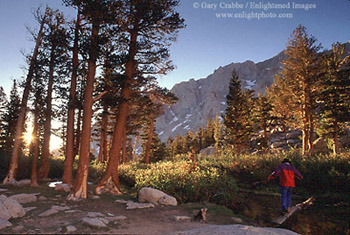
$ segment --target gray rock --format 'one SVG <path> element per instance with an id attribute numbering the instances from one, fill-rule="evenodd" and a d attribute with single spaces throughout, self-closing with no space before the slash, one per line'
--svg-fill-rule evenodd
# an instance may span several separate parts
<path id="1" fill-rule="evenodd" d="M 12 223 L 8 222 L 10 221 L 0 219 L 0 230 L 7 227 L 12 226 Z"/>
<path id="2" fill-rule="evenodd" d="M 107 220 L 112 221 L 120 221 L 125 220 L 128 218 L 124 216 L 114 216 L 112 217 L 106 217 Z"/>
<path id="3" fill-rule="evenodd" d="M 88 212 L 88 217 L 93 218 L 99 217 L 103 217 L 105 215 L 99 212 Z"/>
<path id="4" fill-rule="evenodd" d="M 29 186 L 31 184 L 31 180 L 29 179 L 22 179 L 24 180 L 17 181 L 17 186 Z"/>
<path id="5" fill-rule="evenodd" d="M 118 203 L 127 204 L 128 202 L 128 201 L 120 199 L 118 199 L 116 200 L 114 201 Z"/>
<path id="6" fill-rule="evenodd" d="M 51 208 L 51 209 L 59 211 L 67 210 L 72 209 L 70 207 L 66 206 L 61 206 L 53 205 Z"/>
<path id="7" fill-rule="evenodd" d="M 38 200 L 36 196 L 33 194 L 16 194 L 18 195 L 13 195 L 8 198 L 15 200 L 21 204 L 31 203 L 32 202 L 36 202 Z"/>
<path id="8" fill-rule="evenodd" d="M 77 228 L 74 226 L 70 225 L 66 227 L 67 233 L 71 233 L 77 231 Z"/>
<path id="9" fill-rule="evenodd" d="M 130 201 L 127 204 L 127 208 L 125 209 L 129 210 L 134 209 L 138 209 L 151 208 L 155 207 L 155 205 L 151 203 L 138 203 Z"/>
<path id="10" fill-rule="evenodd" d="M 55 190 L 58 191 L 70 192 L 71 188 L 72 187 L 67 184 L 59 183 L 58 183 L 56 184 L 55 185 Z"/>
<path id="11" fill-rule="evenodd" d="M 177 201 L 176 198 L 173 197 L 168 195 L 161 191 L 153 188 L 147 187 L 143 187 L 139 192 L 139 202 L 143 203 L 144 202 L 149 202 L 155 204 L 159 203 L 163 205 L 170 205 L 175 206 L 177 205 Z"/>
<path id="12" fill-rule="evenodd" d="M 44 201 L 48 199 L 44 196 L 40 196 L 38 199 L 41 201 Z"/>
<path id="13" fill-rule="evenodd" d="M 16 232 L 20 232 L 20 231 L 24 230 L 24 226 L 22 225 L 17 225 L 17 226 L 12 228 L 12 231 Z"/>
<path id="14" fill-rule="evenodd" d="M 5 206 L 1 201 L 0 203 L 0 220 L 9 220 L 11 217 L 10 213 L 8 211 Z"/>
<path id="15" fill-rule="evenodd" d="M 0 192 L 4 192 L 8 191 L 8 189 L 4 189 L 0 188 Z"/>
<path id="16" fill-rule="evenodd" d="M 82 222 L 87 225 L 95 228 L 103 228 L 107 227 L 106 223 L 103 221 L 99 219 L 101 218 L 92 218 L 84 217 L 83 219 L 82 217 Z"/>
<path id="17" fill-rule="evenodd" d="M 17 218 L 22 217 L 25 215 L 25 211 L 23 207 L 16 201 L 12 199 L 8 198 L 7 197 L 2 195 L 1 199 L 0 200 L 3 205 L 4 205 L 11 216 L 13 218 Z"/>
<path id="18" fill-rule="evenodd" d="M 41 217 L 45 217 L 58 213 L 58 210 L 54 209 L 50 209 L 38 215 Z"/>
<path id="19" fill-rule="evenodd" d="M 24 209 L 26 213 L 37 208 L 38 207 L 25 207 Z"/>

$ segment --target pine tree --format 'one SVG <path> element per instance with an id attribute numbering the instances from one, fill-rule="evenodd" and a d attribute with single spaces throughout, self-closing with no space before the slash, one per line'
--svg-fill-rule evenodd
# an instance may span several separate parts
<path id="1" fill-rule="evenodd" d="M 335 157 L 339 152 L 339 136 L 344 129 L 344 124 L 350 121 L 350 59 L 348 55 L 345 59 L 344 50 L 345 46 L 338 43 L 332 45 L 332 51 L 329 53 L 325 53 L 323 60 L 324 74 L 320 82 L 320 86 L 318 98 L 318 101 L 321 105 L 321 114 L 320 112 L 321 119 L 322 137 L 333 139 L 333 153 Z"/>
<path id="2" fill-rule="evenodd" d="M 175 10 L 179 3 L 177 0 L 136 0 L 132 1 L 122 1 L 122 5 L 120 15 L 124 21 L 122 28 L 126 30 L 124 36 L 127 50 L 123 57 L 125 61 L 124 73 L 125 77 L 121 92 L 122 102 L 119 106 L 117 120 L 114 128 L 112 142 L 107 170 L 95 190 L 95 193 L 99 194 L 106 190 L 113 193 L 120 193 L 118 174 L 117 170 L 122 144 L 123 131 L 126 125 L 129 106 L 129 101 L 135 88 L 146 79 L 155 75 L 165 74 L 174 68 L 169 59 L 168 47 L 171 41 L 175 40 L 177 31 L 183 27 L 183 21 Z M 108 184 L 112 186 L 112 190 L 107 188 Z"/>
<path id="3" fill-rule="evenodd" d="M 4 150 L 6 142 L 5 136 L 6 136 L 5 132 L 6 126 L 6 110 L 8 106 L 8 103 L 7 96 L 2 86 L 0 86 L 0 150 Z"/>
<path id="4" fill-rule="evenodd" d="M 254 101 L 255 106 L 254 104 L 253 118 L 255 125 L 254 127 L 257 132 L 262 131 L 263 136 L 262 137 L 261 147 L 265 149 L 269 148 L 268 147 L 268 129 L 271 125 L 273 118 L 271 115 L 272 107 L 272 106 L 267 96 L 263 96 L 259 93 L 257 98 Z"/>
<path id="5" fill-rule="evenodd" d="M 219 150 L 220 144 L 223 138 L 223 124 L 221 120 L 219 119 L 221 119 L 219 114 L 217 114 L 215 118 L 213 123 L 214 127 L 214 131 L 215 149 L 216 153 Z"/>
<path id="6" fill-rule="evenodd" d="M 302 130 L 303 136 L 303 154 L 311 154 L 313 149 L 313 140 L 315 120 L 315 105 L 316 87 L 319 71 L 318 54 L 317 54 L 321 47 L 322 46 L 316 44 L 318 40 L 313 36 L 308 34 L 305 27 L 300 26 L 294 30 L 292 35 L 288 42 L 285 52 L 287 57 L 282 63 L 283 68 L 275 81 L 276 85 L 281 89 L 283 95 L 291 104 L 296 117 L 298 127 Z"/>
<path id="7" fill-rule="evenodd" d="M 44 16 L 40 14 L 38 9 L 36 18 L 40 25 L 40 28 L 38 34 L 35 38 L 36 44 L 35 42 L 35 47 L 29 63 L 29 68 L 26 79 L 25 83 L 25 87 L 24 89 L 20 106 L 19 114 L 16 125 L 16 134 L 13 148 L 12 152 L 10 165 L 8 173 L 3 182 L 4 185 L 9 184 L 16 185 L 16 181 L 15 179 L 17 174 L 19 157 L 20 150 L 22 143 L 22 137 L 24 126 L 26 114 L 27 105 L 30 91 L 31 87 L 31 83 L 33 78 L 34 68 L 41 43 L 41 41 L 48 11 L 46 9 Z"/>
<path id="8" fill-rule="evenodd" d="M 20 107 L 20 99 L 18 89 L 17 80 L 13 80 L 13 85 L 10 92 L 9 100 L 4 111 L 6 112 L 3 115 L 3 124 L 2 128 L 3 132 L 1 137 L 3 144 L 3 148 L 5 152 L 5 153 L 10 154 L 14 146 L 14 142 L 16 137 L 16 123 L 18 119 L 19 115 Z"/>
<path id="9" fill-rule="evenodd" d="M 234 150 L 237 155 L 240 155 L 243 151 L 247 149 L 250 139 L 252 133 L 251 120 L 251 111 L 250 102 L 252 95 L 251 91 L 243 92 L 241 88 L 241 83 L 234 69 L 230 82 L 229 87 L 229 93 L 226 97 L 226 101 L 227 105 L 225 112 L 224 118 L 224 122 L 226 135 L 226 140 L 229 145 L 233 146 Z"/>

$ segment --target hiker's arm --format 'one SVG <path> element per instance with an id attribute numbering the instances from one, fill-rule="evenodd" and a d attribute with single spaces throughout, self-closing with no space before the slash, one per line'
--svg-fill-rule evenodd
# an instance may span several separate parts
<path id="1" fill-rule="evenodd" d="M 297 177 L 297 178 L 302 179 L 303 179 L 303 175 L 294 167 L 293 166 L 294 169 L 293 170 L 295 174 Z"/>
<path id="2" fill-rule="evenodd" d="M 279 168 L 281 167 L 277 167 L 277 169 L 269 175 L 268 180 L 270 180 L 274 178 L 276 175 L 277 177 L 281 169 Z"/>

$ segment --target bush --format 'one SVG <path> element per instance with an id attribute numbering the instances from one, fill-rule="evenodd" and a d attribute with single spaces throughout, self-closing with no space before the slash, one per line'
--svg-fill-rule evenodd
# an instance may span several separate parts
<path id="1" fill-rule="evenodd" d="M 194 163 L 190 161 L 182 160 L 176 162 L 168 161 L 164 161 L 149 165 L 147 168 L 140 169 L 136 168 L 137 164 L 126 165 L 119 167 L 120 179 L 125 179 L 130 183 L 135 182 L 136 189 L 140 189 L 143 187 L 152 187 L 163 191 L 175 197 L 181 202 L 198 201 L 209 201 L 216 202 L 223 204 L 231 200 L 232 193 L 236 188 L 233 178 L 226 174 L 226 172 L 216 167 L 212 166 L 209 161 L 201 161 L 197 163 Z"/>

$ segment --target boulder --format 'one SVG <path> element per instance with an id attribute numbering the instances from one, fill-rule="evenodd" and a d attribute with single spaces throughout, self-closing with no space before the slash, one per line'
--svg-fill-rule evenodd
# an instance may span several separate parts
<path id="1" fill-rule="evenodd" d="M 101 218 L 92 218 L 84 217 L 83 219 L 82 217 L 82 222 L 87 225 L 94 228 L 103 228 L 107 227 L 106 222 L 107 221 L 108 224 L 109 221 L 108 220 L 105 221 L 101 220 Z"/>
<path id="2" fill-rule="evenodd" d="M 168 195 L 161 197 L 158 202 L 158 203 L 162 205 L 173 206 L 177 206 L 177 202 L 176 198 Z"/>
<path id="3" fill-rule="evenodd" d="M 53 205 L 51 208 L 51 209 L 59 211 L 62 211 L 72 209 L 70 207 L 66 206 L 61 206 Z"/>
<path id="4" fill-rule="evenodd" d="M 176 198 L 173 197 L 168 195 L 161 191 L 153 188 L 147 187 L 143 187 L 139 192 L 139 202 L 143 203 L 144 202 L 149 202 L 155 204 L 159 203 L 165 205 L 171 205 L 176 206 L 177 204 Z"/>
<path id="5" fill-rule="evenodd" d="M 213 146 L 209 146 L 211 147 L 208 147 L 204 149 L 200 150 L 201 157 L 202 156 L 207 156 L 214 155 L 215 153 L 215 147 Z"/>
<path id="6" fill-rule="evenodd" d="M 0 220 L 9 220 L 11 217 L 10 213 L 9 213 L 4 204 L 3 205 L 1 201 L 0 204 Z"/>
<path id="7" fill-rule="evenodd" d="M 112 222 L 113 221 L 120 221 L 125 220 L 128 218 L 124 216 L 113 216 L 111 217 L 107 217 L 105 218 Z"/>
<path id="8" fill-rule="evenodd" d="M 25 215 L 25 211 L 24 209 L 18 202 L 3 195 L 1 195 L 0 198 L 0 204 L 2 204 L 7 210 L 12 218 L 17 218 L 22 217 Z"/>
<path id="9" fill-rule="evenodd" d="M 15 200 L 21 204 L 32 203 L 30 202 L 35 202 L 37 201 L 37 197 L 33 194 L 16 194 L 18 195 L 13 195 L 8 198 Z"/>

